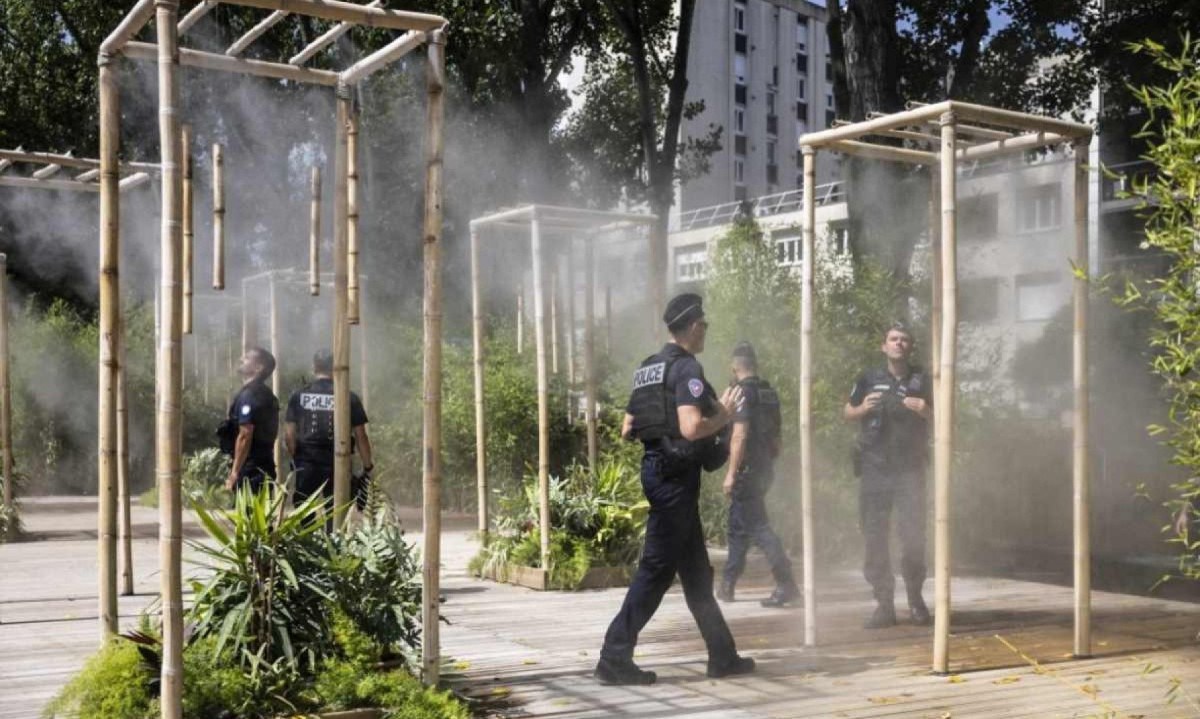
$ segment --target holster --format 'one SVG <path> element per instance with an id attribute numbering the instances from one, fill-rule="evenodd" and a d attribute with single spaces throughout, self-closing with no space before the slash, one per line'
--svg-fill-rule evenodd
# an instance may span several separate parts
<path id="1" fill-rule="evenodd" d="M 239 431 L 238 423 L 235 420 L 227 418 L 218 425 L 215 433 L 217 437 L 219 450 L 223 453 L 232 456 L 235 450 L 236 441 Z"/>

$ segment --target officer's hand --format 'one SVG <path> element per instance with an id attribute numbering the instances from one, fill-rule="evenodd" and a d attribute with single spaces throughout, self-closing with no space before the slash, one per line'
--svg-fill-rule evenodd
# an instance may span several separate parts
<path id="1" fill-rule="evenodd" d="M 225 481 L 225 488 L 230 491 L 234 491 L 238 477 L 237 473 L 236 473 L 231 470 L 227 477 Z"/>
<path id="2" fill-rule="evenodd" d="M 732 475 L 727 475 L 724 480 L 722 487 L 724 495 L 727 499 L 731 499 L 735 481 L 735 477 Z"/>
<path id="3" fill-rule="evenodd" d="M 1174 523 L 1174 531 L 1176 535 L 1181 537 L 1189 535 L 1192 508 L 1190 503 L 1183 506 L 1176 515 Z"/>
<path id="4" fill-rule="evenodd" d="M 927 404 L 924 399 L 916 397 L 904 397 L 903 404 L 905 407 L 918 414 L 922 414 L 927 409 Z"/>
<path id="5" fill-rule="evenodd" d="M 744 399 L 744 394 L 740 385 L 734 385 L 725 389 L 721 396 L 719 401 L 723 409 L 726 416 L 730 416 L 733 414 Z"/>

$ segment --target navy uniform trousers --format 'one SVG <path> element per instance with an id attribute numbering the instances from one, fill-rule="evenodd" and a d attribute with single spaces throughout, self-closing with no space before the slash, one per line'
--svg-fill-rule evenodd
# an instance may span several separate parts
<path id="1" fill-rule="evenodd" d="M 900 570 L 909 594 L 918 592 L 926 578 L 926 488 L 924 467 L 898 469 L 864 461 L 860 497 L 860 517 L 865 544 L 864 577 L 872 587 L 876 600 L 891 601 L 895 585 L 889 550 L 890 520 L 894 508 L 900 547 Z"/>
<path id="2" fill-rule="evenodd" d="M 764 496 L 759 492 L 747 489 L 739 491 L 739 486 L 735 485 L 728 516 L 728 555 L 723 574 L 724 581 L 728 584 L 735 584 L 744 571 L 748 552 L 752 545 L 758 545 L 765 554 L 777 585 L 783 587 L 794 585 L 794 579 L 791 563 L 778 536 L 770 526 Z M 744 478 L 741 482 L 755 482 L 750 478 Z"/>
<path id="3" fill-rule="evenodd" d="M 734 640 L 713 594 L 714 572 L 708 558 L 698 507 L 700 470 L 698 466 L 679 477 L 663 477 L 662 458 L 657 452 L 647 452 L 643 458 L 641 479 L 644 492 L 650 504 L 644 549 L 635 575 L 619 611 L 607 630 L 601 656 L 612 661 L 631 661 L 639 633 L 652 617 L 674 578 L 678 573 L 687 605 L 697 624 L 707 647 L 710 660 L 723 664 L 737 655 Z"/>

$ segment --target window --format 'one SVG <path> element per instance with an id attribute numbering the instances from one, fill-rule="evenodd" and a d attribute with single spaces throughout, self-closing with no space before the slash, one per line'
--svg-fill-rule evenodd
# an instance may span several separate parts
<path id="1" fill-rule="evenodd" d="M 802 263 L 802 249 L 799 232 L 793 230 L 787 230 L 771 234 L 775 243 L 777 263 L 782 266 L 793 266 Z"/>
<path id="2" fill-rule="evenodd" d="M 797 77 L 797 100 L 802 102 L 806 101 L 806 85 L 807 75 L 802 73 Z"/>
<path id="3" fill-rule="evenodd" d="M 773 186 L 778 184 L 778 166 L 774 164 L 769 164 L 766 168 L 766 178 L 767 184 Z"/>
<path id="4" fill-rule="evenodd" d="M 808 113 L 808 105 L 804 102 L 797 102 L 796 107 L 796 114 L 798 122 L 804 123 L 807 121 Z"/>
<path id="5" fill-rule="evenodd" d="M 845 223 L 831 223 L 828 230 L 833 249 L 837 255 L 846 256 L 850 256 L 849 229 Z"/>
<path id="6" fill-rule="evenodd" d="M 703 280 L 706 275 L 706 264 L 707 254 L 705 246 L 701 244 L 677 248 L 675 258 L 676 282 L 693 282 Z"/>
<path id="7" fill-rule="evenodd" d="M 797 138 L 801 137 L 808 132 L 808 125 L 806 119 L 797 119 L 796 126 Z"/>
<path id="8" fill-rule="evenodd" d="M 741 106 L 735 106 L 734 111 L 734 128 L 735 134 L 745 134 L 745 108 Z"/>
<path id="9" fill-rule="evenodd" d="M 828 129 L 828 127 L 832 127 L 836 118 L 835 111 L 831 108 L 826 111 L 825 116 L 825 125 Z"/>
<path id="10" fill-rule="evenodd" d="M 831 90 L 826 93 L 826 107 L 829 109 L 833 109 L 835 106 L 835 99 L 832 90 Z"/>
<path id="11" fill-rule="evenodd" d="M 1021 190 L 1018 195 L 1017 228 L 1019 232 L 1036 232 L 1058 228 L 1061 222 L 1061 206 L 1060 189 L 1058 183 L 1051 183 Z"/>
<path id="12" fill-rule="evenodd" d="M 962 199 L 957 205 L 957 218 L 960 237 L 965 240 L 994 238 L 997 234 L 998 224 L 998 206 L 996 193 L 989 193 Z"/>
<path id="13" fill-rule="evenodd" d="M 735 53 L 734 58 L 734 73 L 737 84 L 746 84 L 747 66 L 747 59 L 745 54 L 741 53 Z"/>
<path id="14" fill-rule="evenodd" d="M 734 31 L 740 33 L 744 33 L 746 28 L 746 6 L 742 3 L 735 3 L 733 7 L 734 19 Z"/>
<path id="15" fill-rule="evenodd" d="M 833 70 L 831 62 L 829 60 L 828 56 L 826 56 L 825 63 L 825 76 L 826 82 L 833 82 Z"/>
<path id="16" fill-rule="evenodd" d="M 743 83 L 735 83 L 735 104 L 746 106 L 747 102 L 747 86 Z"/>
<path id="17" fill-rule="evenodd" d="M 769 115 L 776 115 L 776 93 L 772 90 L 768 90 L 766 94 L 766 101 L 767 111 Z"/>
<path id="18" fill-rule="evenodd" d="M 748 44 L 748 39 L 745 34 L 737 33 L 734 36 L 734 42 L 735 52 L 744 54 L 747 52 Z"/>
<path id="19" fill-rule="evenodd" d="M 960 305 L 959 320 L 974 323 L 982 323 L 996 321 L 998 313 L 999 277 L 964 280 L 959 287 L 958 293 Z"/>
<path id="20" fill-rule="evenodd" d="M 745 181 L 745 162 L 743 157 L 735 157 L 734 164 L 734 182 L 739 185 L 744 185 Z"/>
<path id="21" fill-rule="evenodd" d="M 1034 273 L 1018 276 L 1016 280 L 1016 313 L 1018 321 L 1037 321 L 1050 319 L 1067 300 L 1070 290 L 1069 283 L 1063 282 L 1057 273 Z"/>
<path id="22" fill-rule="evenodd" d="M 796 44 L 798 53 L 807 53 L 808 37 L 809 31 L 807 18 L 803 16 L 798 16 L 796 30 Z"/>
<path id="23" fill-rule="evenodd" d="M 735 135 L 735 155 L 745 156 L 747 153 L 747 139 L 745 135 Z"/>
<path id="24" fill-rule="evenodd" d="M 766 153 L 767 163 L 772 165 L 776 164 L 776 150 L 777 142 L 774 140 L 766 140 Z"/>
<path id="25" fill-rule="evenodd" d="M 796 68 L 798 72 L 807 72 L 808 68 L 807 54 L 802 52 L 797 52 L 796 57 Z"/>
<path id="26" fill-rule="evenodd" d="M 779 86 L 779 69 L 776 64 L 772 69 L 772 86 Z"/>
<path id="27" fill-rule="evenodd" d="M 767 133 L 773 136 L 778 135 L 778 116 L 771 114 L 766 118 L 767 122 Z"/>

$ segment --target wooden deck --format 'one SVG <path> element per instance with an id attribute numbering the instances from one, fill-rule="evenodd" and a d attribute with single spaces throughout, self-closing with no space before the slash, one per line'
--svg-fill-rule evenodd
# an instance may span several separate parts
<path id="1" fill-rule="evenodd" d="M 759 660 L 757 674 L 715 682 L 704 677 L 704 649 L 677 587 L 671 591 L 642 637 L 636 660 L 660 674 L 657 686 L 631 688 L 598 686 L 590 677 L 604 631 L 624 595 L 620 588 L 569 593 L 536 591 L 469 578 L 463 569 L 475 546 L 464 528 L 447 532 L 444 544 L 444 615 L 450 624 L 442 629 L 446 673 L 457 690 L 478 700 L 490 716 L 571 718 L 627 716 L 702 719 L 768 717 L 928 717 L 932 719 L 1039 717 L 1200 717 L 1200 669 L 1200 605 L 1095 592 L 1095 658 L 1071 661 L 1070 588 L 1008 579 L 956 578 L 952 657 L 956 673 L 948 678 L 929 675 L 930 630 L 906 625 L 869 632 L 858 627 L 870 608 L 869 592 L 855 570 L 831 574 L 820 584 L 819 648 L 803 650 L 800 610 L 763 610 L 756 601 L 767 594 L 769 582 L 760 565 L 739 585 L 738 602 L 723 606 L 741 650 Z M 94 500 L 54 500 L 26 504 L 26 522 L 43 540 L 0 547 L 0 719 L 37 716 L 45 702 L 96 647 Z M 131 624 L 157 591 L 155 511 L 137 510 L 135 556 L 138 596 L 120 599 L 122 623 Z M 998 635 L 1043 665 L 1036 669 L 1003 645 Z M 1167 693 L 1176 680 L 1184 692 L 1168 704 Z"/>

